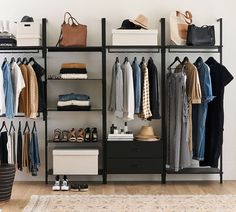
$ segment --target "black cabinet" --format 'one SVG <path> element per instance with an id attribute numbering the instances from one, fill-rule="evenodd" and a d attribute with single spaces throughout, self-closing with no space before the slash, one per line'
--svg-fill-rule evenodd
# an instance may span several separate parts
<path id="1" fill-rule="evenodd" d="M 107 165 L 107 172 L 110 174 L 157 174 L 163 172 L 163 145 L 162 141 L 155 142 L 135 141 L 132 142 L 128 141 L 113 141 L 111 142 L 107 142 L 107 154 L 108 158 Z"/>

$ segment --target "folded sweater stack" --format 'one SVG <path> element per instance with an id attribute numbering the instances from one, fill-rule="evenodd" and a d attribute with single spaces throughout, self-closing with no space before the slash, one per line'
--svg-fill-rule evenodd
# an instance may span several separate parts
<path id="1" fill-rule="evenodd" d="M 90 102 L 90 97 L 87 95 L 81 94 L 77 94 L 71 93 L 69 94 L 59 95 L 59 100 L 57 104 L 57 109 L 60 111 L 87 111 L 91 109 Z"/>
<path id="2" fill-rule="evenodd" d="M 64 79 L 86 79 L 88 78 L 87 74 L 86 65 L 82 63 L 65 63 L 61 65 L 60 74 L 61 78 Z"/>

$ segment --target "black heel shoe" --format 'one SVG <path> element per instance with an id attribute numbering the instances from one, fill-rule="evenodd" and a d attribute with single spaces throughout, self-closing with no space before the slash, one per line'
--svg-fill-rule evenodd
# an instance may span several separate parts
<path id="1" fill-rule="evenodd" d="M 91 134 L 91 138 L 92 142 L 97 142 L 98 141 L 98 137 L 97 128 L 92 128 Z"/>
<path id="2" fill-rule="evenodd" d="M 84 131 L 84 136 L 85 134 L 84 138 L 84 142 L 90 142 L 91 140 L 91 133 L 90 128 L 86 128 Z"/>

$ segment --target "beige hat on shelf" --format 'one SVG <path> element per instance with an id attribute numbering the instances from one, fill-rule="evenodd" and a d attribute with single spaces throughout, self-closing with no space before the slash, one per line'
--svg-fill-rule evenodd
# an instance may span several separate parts
<path id="1" fill-rule="evenodd" d="M 148 18 L 141 14 L 139 15 L 138 16 L 135 20 L 128 20 L 131 22 L 135 24 L 136 25 L 140 26 L 145 29 L 149 29 L 148 28 L 149 23 Z"/>
<path id="2" fill-rule="evenodd" d="M 135 136 L 137 139 L 138 140 L 156 141 L 160 140 L 160 138 L 159 137 L 154 135 L 154 131 L 153 127 L 149 126 L 142 126 L 138 134 L 138 135 Z"/>

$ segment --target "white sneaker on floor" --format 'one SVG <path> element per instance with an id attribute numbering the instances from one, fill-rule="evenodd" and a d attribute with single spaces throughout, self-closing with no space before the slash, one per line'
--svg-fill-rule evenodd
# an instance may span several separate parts
<path id="1" fill-rule="evenodd" d="M 55 191 L 60 191 L 61 187 L 60 184 L 60 180 L 57 181 L 56 179 L 55 182 L 53 186 L 52 185 L 52 190 Z"/>
<path id="2" fill-rule="evenodd" d="M 63 179 L 61 189 L 63 191 L 68 191 L 69 189 L 68 180 L 67 179 Z"/>

